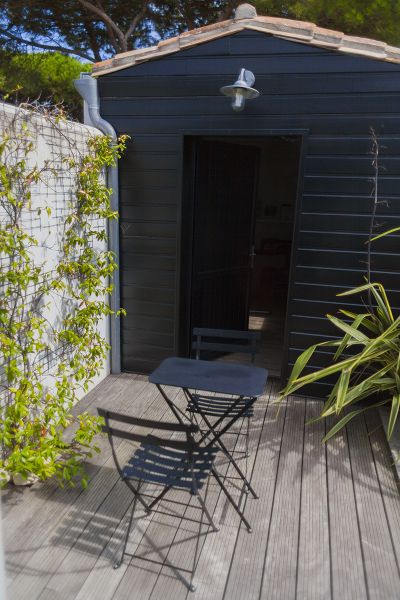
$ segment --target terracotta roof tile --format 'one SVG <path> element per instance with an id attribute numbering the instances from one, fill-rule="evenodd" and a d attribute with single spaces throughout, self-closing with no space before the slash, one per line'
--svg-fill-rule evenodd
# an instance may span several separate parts
<path id="1" fill-rule="evenodd" d="M 238 7 L 237 12 L 239 16 L 229 20 L 215 23 L 182 33 L 178 36 L 162 41 L 156 46 L 131 51 L 119 54 L 113 58 L 93 64 L 93 74 L 98 76 L 132 66 L 136 64 L 161 57 L 180 50 L 246 29 L 261 31 L 279 37 L 287 38 L 318 47 L 325 47 L 335 49 L 345 53 L 354 54 L 396 63 L 400 63 L 400 48 L 390 46 L 383 42 L 369 39 L 346 35 L 341 32 L 322 28 L 312 23 L 274 17 L 262 16 L 251 16 L 256 14 L 252 5 L 244 4 Z"/>

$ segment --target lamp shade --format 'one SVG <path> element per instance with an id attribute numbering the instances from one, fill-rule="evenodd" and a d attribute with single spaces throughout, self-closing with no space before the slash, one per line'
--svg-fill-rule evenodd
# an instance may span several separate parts
<path id="1" fill-rule="evenodd" d="M 220 92 L 225 95 L 232 98 L 232 107 L 236 112 L 243 110 L 246 100 L 256 98 L 260 95 L 259 91 L 252 87 L 255 81 L 255 77 L 252 72 L 242 68 L 238 77 L 235 83 L 231 85 L 221 87 Z"/>

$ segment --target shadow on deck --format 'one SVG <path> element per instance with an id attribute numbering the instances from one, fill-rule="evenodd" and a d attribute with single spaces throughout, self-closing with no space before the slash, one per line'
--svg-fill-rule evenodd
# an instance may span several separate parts
<path id="1" fill-rule="evenodd" d="M 239 525 L 237 515 L 211 483 L 207 503 L 221 529 L 201 538 L 201 552 L 196 572 L 197 590 L 194 594 L 187 591 L 172 564 L 187 569 L 193 555 L 198 511 L 187 495 L 174 492 L 173 501 L 164 500 L 157 511 L 137 520 L 128 548 L 132 556 L 116 571 L 112 569 L 112 560 L 122 538 L 131 500 L 130 491 L 118 480 L 106 438 L 100 440 L 101 452 L 88 463 L 89 489 L 59 489 L 52 480 L 24 490 L 2 491 L 4 529 L 10 600 L 86 600 L 99 599 L 162 600 L 190 598 L 207 600 L 296 599 L 398 599 L 400 595 L 400 498 L 385 437 L 377 413 L 372 413 L 348 426 L 346 431 L 325 446 L 321 444 L 326 424 L 305 425 L 307 420 L 319 413 L 320 401 L 292 398 L 278 412 L 273 402 L 277 389 L 273 382 L 257 403 L 251 430 L 250 453 L 247 468 L 260 499 L 246 498 L 246 514 L 253 528 L 252 535 Z M 77 410 L 95 411 L 96 406 L 108 406 L 148 418 L 173 420 L 164 402 L 143 375 L 109 376 L 78 405 Z M 231 493 L 240 494 L 234 481 L 230 485 Z M 227 469 L 223 458 L 219 458 L 221 470 Z"/>

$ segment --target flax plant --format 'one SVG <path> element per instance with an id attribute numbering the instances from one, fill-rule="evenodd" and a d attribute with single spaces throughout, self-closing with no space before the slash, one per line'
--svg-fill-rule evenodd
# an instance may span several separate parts
<path id="1" fill-rule="evenodd" d="M 366 410 L 387 404 L 391 405 L 391 409 L 387 435 L 391 437 L 398 416 L 400 405 L 400 317 L 394 317 L 384 287 L 379 283 L 367 283 L 362 286 L 339 294 L 340 297 L 371 292 L 377 306 L 359 314 L 343 309 L 339 312 L 351 321 L 349 322 L 335 316 L 327 315 L 328 320 L 339 329 L 343 335 L 341 339 L 319 343 L 310 347 L 299 356 L 294 366 L 286 387 L 281 393 L 281 399 L 305 386 L 330 376 L 337 376 L 337 380 L 324 405 L 320 415 L 316 420 L 321 420 L 332 415 L 346 414 L 333 426 L 324 439 L 326 441 L 339 431 L 352 419 Z M 316 350 L 323 348 L 333 348 L 335 351 L 331 365 L 306 375 L 301 375 Z M 354 406 L 361 401 L 378 395 L 384 397 L 367 406 Z"/>
<path id="2" fill-rule="evenodd" d="M 371 243 L 383 237 L 400 231 L 398 226 L 373 237 L 378 203 L 379 145 L 372 131 L 372 146 L 374 177 L 373 197 L 374 201 L 368 240 L 366 283 L 337 295 L 341 297 L 366 294 L 365 311 L 358 313 L 345 309 L 341 309 L 338 316 L 326 315 L 328 320 L 340 331 L 342 337 L 313 345 L 304 351 L 296 361 L 286 386 L 280 394 L 280 400 L 308 385 L 326 378 L 336 378 L 336 382 L 328 396 L 320 414 L 314 421 L 319 421 L 331 416 L 341 417 L 324 437 L 324 442 L 336 434 L 352 419 L 367 410 L 385 405 L 390 405 L 390 415 L 387 433 L 389 440 L 392 435 L 399 414 L 400 404 L 400 316 L 394 316 L 393 312 L 384 287 L 381 283 L 371 281 Z M 332 349 L 333 353 L 332 363 L 324 368 L 305 374 L 304 370 L 309 366 L 314 353 L 321 349 Z M 369 404 L 359 405 L 365 399 L 369 399 Z"/>

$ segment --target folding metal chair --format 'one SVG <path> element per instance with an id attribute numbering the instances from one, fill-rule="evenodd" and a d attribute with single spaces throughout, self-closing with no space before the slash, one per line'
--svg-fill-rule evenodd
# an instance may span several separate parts
<path id="1" fill-rule="evenodd" d="M 196 361 L 201 358 L 201 352 L 249 354 L 252 365 L 254 363 L 262 333 L 258 331 L 244 331 L 202 328 L 193 328 L 192 350 L 195 354 Z M 218 396 L 201 393 L 191 393 L 188 397 L 187 411 L 193 415 L 199 414 L 207 425 L 209 434 L 213 432 L 216 423 L 221 424 L 224 419 L 230 419 L 240 413 L 246 405 L 246 399 L 230 398 L 226 396 Z M 249 441 L 250 419 L 254 413 L 252 405 L 241 415 L 246 421 L 246 433 L 236 432 L 238 436 L 245 435 L 245 448 L 244 455 L 246 459 L 246 472 L 249 453 Z M 257 498 L 256 494 L 240 471 L 237 463 L 233 461 L 234 466 L 246 483 L 245 492 L 251 491 L 252 495 Z M 219 446 L 230 460 L 232 457 L 220 439 Z M 214 425 L 208 418 L 215 418 Z"/>
<path id="2" fill-rule="evenodd" d="M 193 580 L 196 567 L 204 513 L 213 530 L 218 532 L 200 492 L 211 473 L 247 528 L 251 532 L 250 525 L 228 491 L 213 465 L 218 449 L 212 446 L 202 447 L 195 441 L 194 435 L 199 429 L 193 424 L 167 423 L 133 417 L 98 407 L 98 414 L 104 418 L 105 423 L 102 429 L 108 436 L 115 464 L 121 478 L 133 493 L 132 508 L 126 533 L 122 545 L 122 551 L 113 568 L 119 568 L 125 556 L 131 556 L 126 550 L 136 508 L 138 501 L 148 515 L 159 501 L 173 488 L 184 490 L 197 498 L 201 509 L 201 515 L 192 568 L 191 571 L 169 565 L 176 571 L 185 571 L 190 573 L 190 582 L 182 578 L 189 591 L 195 591 Z M 126 464 L 120 465 L 113 438 L 119 438 L 140 443 Z M 185 434 L 185 439 L 162 438 L 152 434 L 140 434 L 128 429 L 116 429 L 112 422 L 165 432 Z M 141 489 L 144 482 L 156 484 L 163 487 L 162 491 L 149 502 Z"/>

